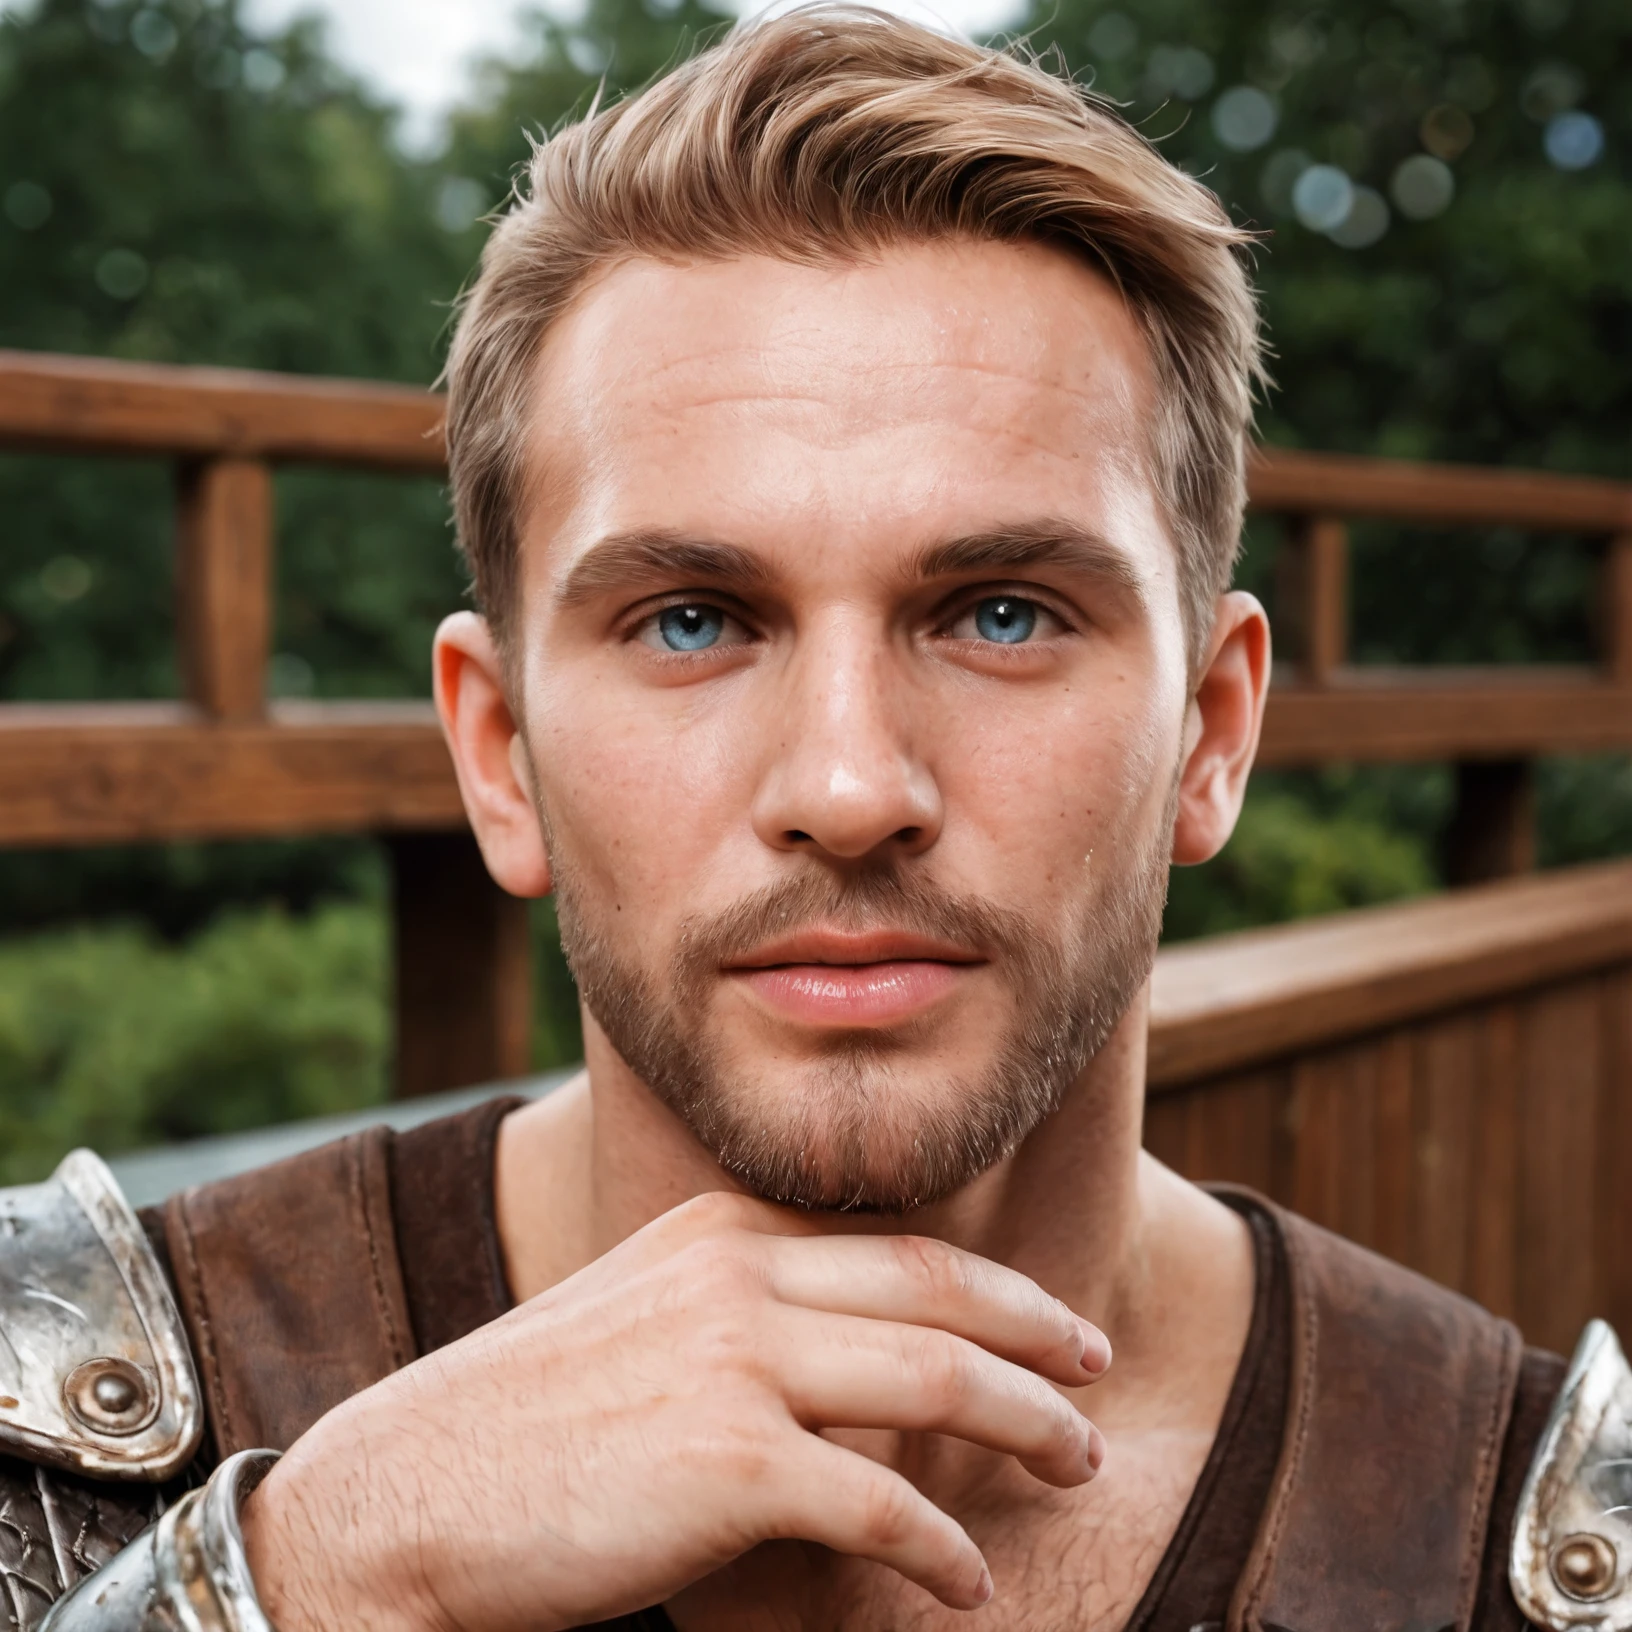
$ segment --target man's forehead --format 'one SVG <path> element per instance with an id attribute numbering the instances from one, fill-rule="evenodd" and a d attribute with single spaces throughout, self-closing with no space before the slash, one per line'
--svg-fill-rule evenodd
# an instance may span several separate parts
<path id="1" fill-rule="evenodd" d="M 605 274 L 549 336 L 540 362 L 533 504 L 523 526 L 529 580 L 547 552 L 555 584 L 594 541 L 631 534 L 753 540 L 775 535 L 805 550 L 849 535 L 891 535 L 901 548 L 1055 515 L 1116 540 L 1105 511 L 1154 516 L 1148 457 L 1149 355 L 1139 328 L 1109 283 L 1064 253 L 1033 245 L 947 244 L 890 250 L 872 265 L 809 267 L 758 259 L 680 267 L 632 262 Z"/>
<path id="2" fill-rule="evenodd" d="M 1057 397 L 1054 412 L 1076 398 L 1080 414 L 1094 417 L 1112 405 L 1138 413 L 1150 400 L 1149 350 L 1133 316 L 1110 283 L 1074 256 L 1044 245 L 949 241 L 885 249 L 875 261 L 812 266 L 760 257 L 678 265 L 642 259 L 618 264 L 595 280 L 553 327 L 541 351 L 537 374 L 539 435 L 546 443 L 575 429 L 606 431 L 608 418 L 637 422 L 643 412 L 804 411 L 866 419 L 911 398 L 924 410 L 939 396 L 990 399 L 1013 410 L 1022 397 Z"/>

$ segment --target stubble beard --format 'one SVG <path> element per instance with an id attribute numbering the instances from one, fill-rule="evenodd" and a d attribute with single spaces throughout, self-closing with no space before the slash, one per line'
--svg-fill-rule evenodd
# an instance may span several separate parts
<path id="1" fill-rule="evenodd" d="M 809 1210 L 900 1214 L 944 1199 L 1009 1154 L 1053 1112 L 1113 1031 L 1151 972 L 1165 904 L 1177 779 L 1155 833 L 1117 870 L 1100 869 L 1071 920 L 1052 935 L 1032 917 L 977 897 L 949 895 L 906 866 L 883 867 L 841 876 L 817 865 L 753 893 L 717 916 L 685 920 L 663 982 L 654 979 L 616 949 L 602 930 L 568 859 L 551 849 L 562 941 L 582 998 L 617 1053 L 727 1171 L 757 1196 Z M 1014 1016 L 983 1068 L 963 1077 L 915 1084 L 901 1068 L 924 1031 L 912 1025 L 895 1032 L 836 1032 L 779 1104 L 732 1067 L 707 1018 L 722 968 L 777 934 L 817 924 L 852 931 L 885 928 L 982 949 L 1011 992 Z"/>

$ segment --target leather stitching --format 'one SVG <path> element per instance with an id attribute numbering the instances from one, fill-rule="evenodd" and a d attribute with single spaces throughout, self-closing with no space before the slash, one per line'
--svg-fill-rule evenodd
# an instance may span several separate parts
<path id="1" fill-rule="evenodd" d="M 356 1136 L 348 1153 L 350 1159 L 353 1199 L 367 1245 L 371 1279 L 378 1319 L 384 1332 L 393 1369 L 401 1369 L 407 1362 L 406 1357 L 385 1285 L 372 1211 L 368 1204 L 368 1197 L 364 1176 L 364 1136 Z"/>
<path id="2" fill-rule="evenodd" d="M 217 1426 L 218 1449 L 223 1458 L 238 1449 L 217 1356 L 208 1300 L 187 1206 L 188 1192 L 174 1197 L 167 1211 L 177 1225 L 194 1317 L 195 1336 Z"/>
<path id="3" fill-rule="evenodd" d="M 1318 1304 L 1309 1287 L 1303 1242 L 1296 1217 L 1280 1211 L 1277 1216 L 1287 1257 L 1288 1277 L 1294 1316 L 1294 1349 L 1291 1385 L 1294 1397 L 1288 1440 L 1272 1487 L 1270 1517 L 1254 1546 L 1255 1559 L 1248 1562 L 1253 1574 L 1241 1602 L 1239 1620 L 1232 1614 L 1230 1626 L 1258 1632 L 1260 1611 L 1272 1585 L 1279 1549 L 1292 1509 L 1292 1497 L 1300 1482 L 1313 1405 L 1315 1362 L 1319 1339 Z"/>
<path id="4" fill-rule="evenodd" d="M 1493 1368 L 1495 1380 L 1476 1464 L 1477 1474 L 1470 1507 L 1468 1535 L 1464 1543 L 1459 1583 L 1456 1628 L 1461 1632 L 1470 1626 L 1480 1583 L 1490 1505 L 1500 1467 L 1501 1450 L 1510 1418 L 1522 1347 L 1516 1328 L 1504 1321 L 1499 1328 L 1501 1355 L 1499 1365 Z"/>

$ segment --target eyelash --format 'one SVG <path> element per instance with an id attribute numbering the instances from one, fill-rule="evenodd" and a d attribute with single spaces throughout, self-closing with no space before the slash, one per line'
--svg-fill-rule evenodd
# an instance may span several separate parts
<path id="1" fill-rule="evenodd" d="M 665 660 L 702 660 L 726 650 L 759 641 L 761 637 L 750 614 L 730 596 L 708 591 L 673 592 L 655 603 L 649 603 L 627 615 L 621 637 L 627 643 L 640 642 L 642 631 L 651 626 L 667 612 L 685 607 L 706 607 L 718 611 L 746 632 L 750 640 L 743 642 L 734 642 L 728 647 L 711 646 L 692 651 L 670 649 L 661 653 Z"/>
<path id="2" fill-rule="evenodd" d="M 1077 633 L 1081 618 L 1060 606 L 1058 602 L 1035 586 L 998 584 L 978 586 L 974 591 L 964 593 L 936 623 L 935 632 L 942 637 L 960 639 L 949 634 L 951 627 L 974 611 L 983 603 L 992 600 L 1011 599 L 1029 602 L 1061 626 L 1059 633 Z M 997 646 L 998 642 L 977 642 L 982 646 Z M 1029 646 L 1035 642 L 1020 643 Z"/>
<path id="3" fill-rule="evenodd" d="M 670 649 L 661 653 L 666 661 L 703 660 L 718 653 L 758 641 L 761 637 L 746 609 L 736 604 L 733 597 L 708 591 L 676 592 L 629 615 L 622 637 L 627 642 L 640 641 L 641 632 L 669 611 L 690 606 L 704 606 L 715 609 L 745 630 L 750 640 L 725 647 L 711 646 L 692 651 Z M 1058 633 L 1078 633 L 1078 619 L 1033 585 L 979 585 L 975 590 L 966 592 L 934 622 L 933 634 L 1010 655 L 1012 649 L 997 642 L 970 640 L 949 635 L 951 627 L 989 600 L 1008 598 L 1026 601 L 1060 625 L 1060 630 L 1042 638 L 1058 638 Z M 1012 650 L 1014 656 L 1037 641 L 1018 642 Z"/>

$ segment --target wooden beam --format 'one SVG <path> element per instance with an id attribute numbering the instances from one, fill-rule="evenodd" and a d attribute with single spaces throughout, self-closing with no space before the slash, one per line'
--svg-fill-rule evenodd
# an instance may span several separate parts
<path id="1" fill-rule="evenodd" d="M 1632 687 L 1632 530 L 1614 536 L 1608 545 L 1602 571 L 1601 606 L 1602 640 L 1606 670 L 1611 679 L 1620 685 Z"/>
<path id="2" fill-rule="evenodd" d="M 1620 861 L 1487 885 L 1442 896 L 1182 944 L 1160 952 L 1154 974 L 1148 1081 L 1156 1090 L 1258 1065 L 1464 1004 L 1484 1001 L 1632 959 L 1632 862 Z"/>
<path id="3" fill-rule="evenodd" d="M 438 472 L 446 465 L 441 433 L 443 398 L 427 391 L 391 385 L 223 369 L 140 364 L 0 350 L 0 445 L 53 451 L 122 453 L 188 457 L 228 455 L 411 471 Z"/>
<path id="4" fill-rule="evenodd" d="M 257 459 L 225 458 L 184 464 L 178 482 L 176 585 L 181 666 L 186 694 L 207 716 L 228 721 L 252 718 L 262 713 L 271 621 L 272 489 L 269 466 Z"/>
<path id="5" fill-rule="evenodd" d="M 1303 684 L 1317 688 L 1331 684 L 1348 660 L 1348 531 L 1343 521 L 1327 514 L 1296 518 L 1283 545 L 1276 587 L 1277 609 L 1293 634 L 1298 675 Z"/>
<path id="6" fill-rule="evenodd" d="M 532 988 L 528 904 L 505 893 L 490 878 L 473 837 L 466 832 L 399 835 L 390 842 L 393 867 L 396 1000 L 395 1089 L 400 1098 L 522 1076 L 530 1068 Z"/>
<path id="7" fill-rule="evenodd" d="M 1592 671 L 1526 667 L 1478 671 L 1349 669 L 1327 687 L 1277 686 L 1271 691 L 1257 764 L 1276 767 L 1358 762 L 1400 762 L 1529 756 L 1544 753 L 1593 753 L 1632 748 L 1632 687 L 1606 684 Z"/>
<path id="8" fill-rule="evenodd" d="M 1461 762 L 1456 765 L 1456 789 L 1454 813 L 1445 838 L 1444 872 L 1451 885 L 1464 886 L 1534 871 L 1536 856 L 1536 825 L 1534 775 L 1528 759 Z"/>
<path id="9" fill-rule="evenodd" d="M 457 785 L 430 704 L 388 703 L 273 704 L 264 720 L 213 723 L 185 704 L 15 705 L 0 711 L 0 846 L 78 845 L 197 838 L 239 838 L 398 829 L 447 829 L 465 825 Z"/>
<path id="10" fill-rule="evenodd" d="M 1600 534 L 1632 531 L 1632 484 L 1534 471 L 1512 471 L 1493 467 L 1461 466 L 1262 448 L 1255 450 L 1248 467 L 1249 501 L 1254 509 L 1293 514 L 1317 513 L 1455 525 L 1483 524 Z"/>

